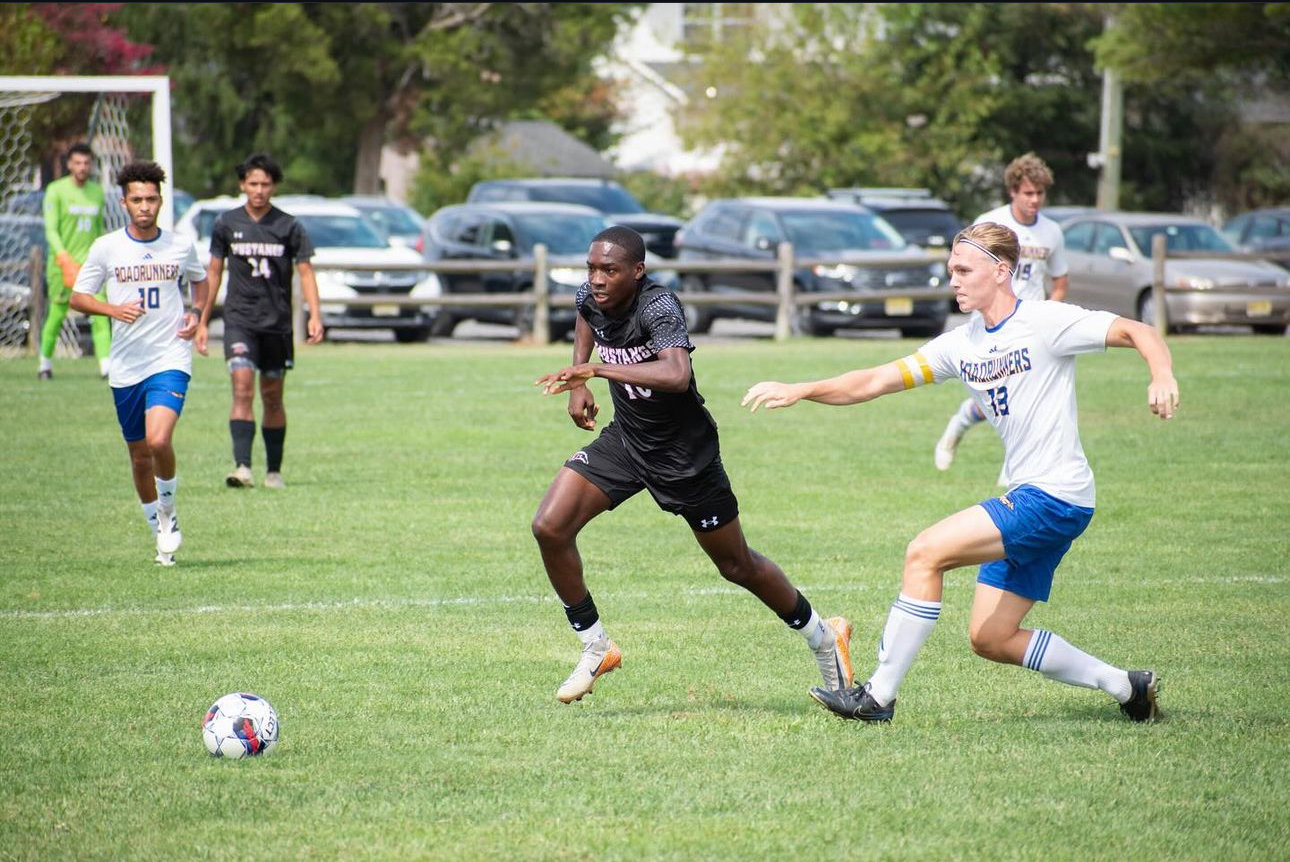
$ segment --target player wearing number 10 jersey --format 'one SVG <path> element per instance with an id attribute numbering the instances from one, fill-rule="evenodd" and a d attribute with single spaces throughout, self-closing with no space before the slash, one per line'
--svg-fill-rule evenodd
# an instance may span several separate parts
<path id="1" fill-rule="evenodd" d="M 598 407 L 586 384 L 593 376 L 608 379 L 616 416 L 591 443 L 570 457 L 552 482 L 531 524 L 550 582 L 563 603 L 569 623 L 584 646 L 574 671 L 557 690 L 557 700 L 567 703 L 581 699 L 600 677 L 621 665 L 621 653 L 605 631 L 585 582 L 575 538 L 588 521 L 646 489 L 661 508 L 684 517 L 699 543 L 724 578 L 748 590 L 804 637 L 814 654 L 826 687 L 850 685 L 851 674 L 849 654 L 850 623 L 842 618 L 822 619 L 774 562 L 748 547 L 738 517 L 738 504 L 720 459 L 717 427 L 698 392 L 690 361 L 691 345 L 680 302 L 672 292 L 646 279 L 644 239 L 630 228 L 615 225 L 595 236 L 588 251 L 588 283 L 578 292 L 573 365 L 538 379 L 547 394 L 569 392 L 568 412 L 577 427 L 593 431 Z M 600 363 L 589 362 L 593 344 L 600 355 Z"/>
<path id="2" fill-rule="evenodd" d="M 184 404 L 192 369 L 192 344 L 208 292 L 205 273 L 191 240 L 156 227 L 165 172 L 153 162 L 135 162 L 122 167 L 117 178 L 129 224 L 94 241 L 78 274 L 70 300 L 71 307 L 83 313 L 105 315 L 114 320 L 108 372 L 121 430 L 129 451 L 134 482 L 145 517 L 156 536 L 157 562 L 170 566 L 182 540 L 176 511 L 177 465 L 171 438 Z M 184 293 L 191 285 L 193 307 L 186 310 Z M 105 300 L 94 296 L 105 286 Z"/>

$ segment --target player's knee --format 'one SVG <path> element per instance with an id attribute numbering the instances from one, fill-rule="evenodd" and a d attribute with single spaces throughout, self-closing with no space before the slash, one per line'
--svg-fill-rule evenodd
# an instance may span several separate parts
<path id="1" fill-rule="evenodd" d="M 567 525 L 551 517 L 546 510 L 539 510 L 532 520 L 531 526 L 532 534 L 540 546 L 552 547 L 567 543 L 572 539 L 572 534 Z"/>
<path id="2" fill-rule="evenodd" d="M 1004 647 L 1009 639 L 995 628 L 987 626 L 972 626 L 969 631 L 969 640 L 972 651 L 977 655 L 988 660 L 999 662 L 1007 661 Z"/>

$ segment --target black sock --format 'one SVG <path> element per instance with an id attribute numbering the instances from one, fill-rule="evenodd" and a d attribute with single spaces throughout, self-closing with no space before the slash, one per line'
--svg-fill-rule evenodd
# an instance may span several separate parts
<path id="1" fill-rule="evenodd" d="M 283 454 L 286 429 L 285 425 L 279 428 L 261 427 L 261 434 L 264 441 L 266 452 L 266 472 L 280 472 Z"/>
<path id="2" fill-rule="evenodd" d="M 801 630 L 809 621 L 812 614 L 812 608 L 808 600 L 799 591 L 797 593 L 797 602 L 792 612 L 788 614 L 780 614 L 781 619 L 794 630 Z"/>
<path id="3" fill-rule="evenodd" d="M 594 625 L 599 620 L 597 608 L 589 592 L 583 601 L 573 606 L 566 606 L 565 610 L 569 623 L 576 632 L 584 631 Z"/>
<path id="4" fill-rule="evenodd" d="M 233 443 L 233 454 L 235 465 L 251 466 L 252 448 L 256 426 L 254 421 L 246 420 L 229 420 L 230 433 Z"/>

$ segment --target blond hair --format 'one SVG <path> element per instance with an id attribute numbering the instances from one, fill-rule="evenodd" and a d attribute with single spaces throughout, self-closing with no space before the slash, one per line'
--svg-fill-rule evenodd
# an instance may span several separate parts
<path id="1" fill-rule="evenodd" d="M 1016 233 L 1007 226 L 992 222 L 982 222 L 970 226 L 960 231 L 955 237 L 951 248 L 961 242 L 965 242 L 979 249 L 996 260 L 1007 264 L 1010 270 L 1015 270 L 1020 254 L 1020 244 Z"/>
<path id="2" fill-rule="evenodd" d="M 1032 152 L 1028 152 L 1012 161 L 1005 170 L 1004 176 L 1005 184 L 1009 192 L 1013 192 L 1020 188 L 1022 182 L 1028 180 L 1039 189 L 1046 190 L 1054 183 L 1054 178 L 1050 169 L 1043 160 Z"/>

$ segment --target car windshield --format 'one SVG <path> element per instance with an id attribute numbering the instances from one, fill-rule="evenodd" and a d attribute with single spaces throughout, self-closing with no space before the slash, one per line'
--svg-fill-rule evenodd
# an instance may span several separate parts
<path id="1" fill-rule="evenodd" d="M 551 255 L 585 255 L 594 237 L 608 225 L 603 218 L 589 215 L 555 215 L 544 213 L 515 216 L 515 222 L 521 237 L 520 241 L 525 252 L 531 253 L 533 246 L 539 243 L 546 244 Z"/>
<path id="2" fill-rule="evenodd" d="M 907 245 L 897 231 L 883 219 L 864 213 L 829 211 L 790 211 L 781 213 L 781 218 L 787 231 L 789 240 L 798 251 L 808 254 L 852 250 L 903 250 Z"/>
<path id="3" fill-rule="evenodd" d="M 529 186 L 518 186 L 500 185 L 486 188 L 477 199 L 483 201 L 529 201 L 569 203 L 589 206 L 603 213 L 641 213 L 645 211 L 641 204 L 622 187 L 610 185 L 572 185 L 545 184 Z"/>
<path id="4" fill-rule="evenodd" d="M 302 215 L 296 216 L 315 247 L 372 248 L 387 248 L 388 243 L 371 224 L 359 216 L 338 214 L 326 215 Z"/>
<path id="5" fill-rule="evenodd" d="M 956 218 L 950 213 L 943 210 L 926 209 L 928 210 L 888 210 L 881 213 L 882 218 L 892 225 L 908 241 L 923 245 L 933 236 L 941 238 L 941 244 L 948 244 L 949 240 L 956 234 L 959 228 Z"/>
<path id="6" fill-rule="evenodd" d="M 393 206 L 378 206 L 364 205 L 359 208 L 382 229 L 391 234 L 398 235 L 419 233 L 420 226 L 412 215 L 407 210 Z"/>
<path id="7" fill-rule="evenodd" d="M 1145 256 L 1150 256 L 1152 252 L 1152 238 L 1158 234 L 1165 234 L 1167 241 L 1167 250 L 1172 251 L 1199 251 L 1230 252 L 1235 251 L 1234 246 L 1215 229 L 1207 225 L 1183 224 L 1157 224 L 1130 227 L 1129 231 L 1134 242 Z"/>

